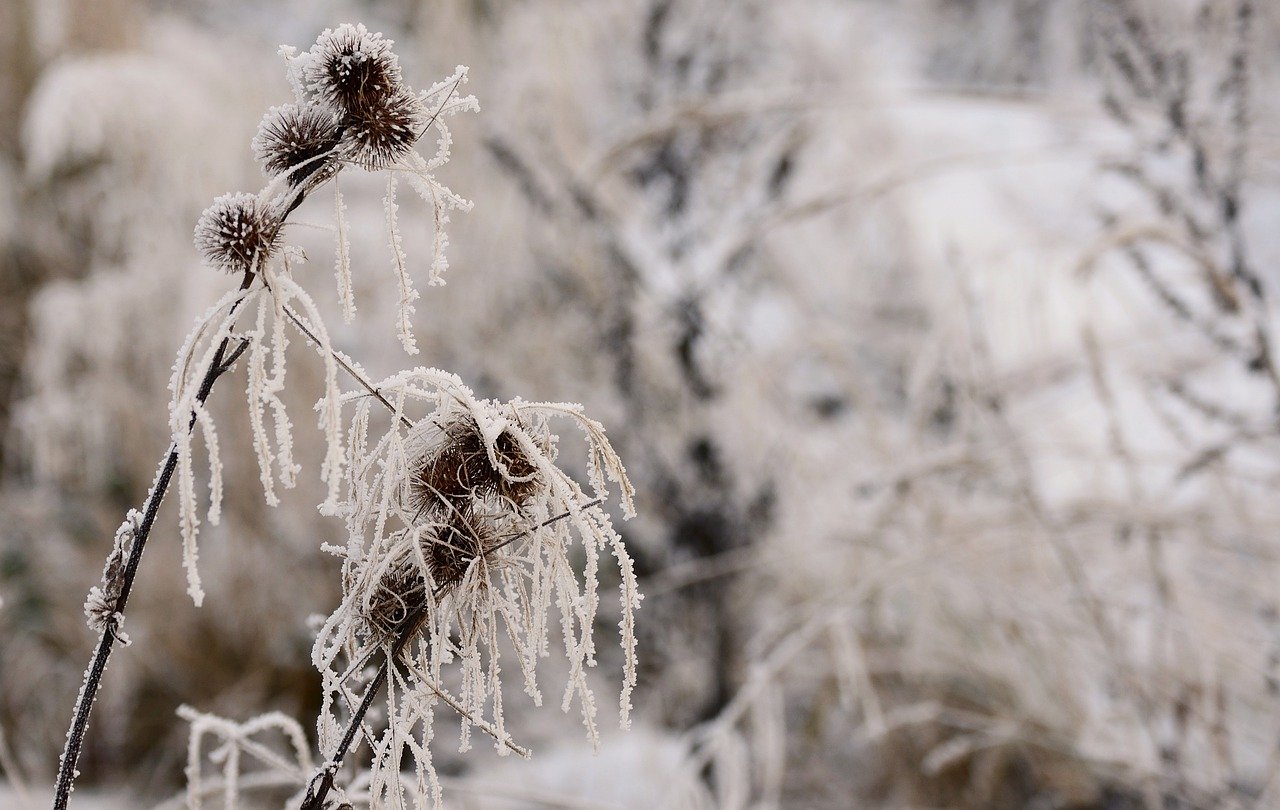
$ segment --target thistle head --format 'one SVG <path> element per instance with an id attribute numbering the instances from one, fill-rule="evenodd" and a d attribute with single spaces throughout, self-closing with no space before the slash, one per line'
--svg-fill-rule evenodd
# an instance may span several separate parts
<path id="1" fill-rule="evenodd" d="M 521 507 L 545 486 L 537 467 L 522 447 L 510 425 L 504 428 L 490 441 L 484 436 L 474 415 L 469 412 L 459 412 L 443 419 L 439 418 L 421 421 L 416 438 L 419 447 L 408 478 L 408 506 L 412 513 L 457 510 L 462 503 L 496 500 L 507 506 Z"/>
<path id="2" fill-rule="evenodd" d="M 404 89 L 398 59 L 391 49 L 393 42 L 376 33 L 371 33 L 362 25 L 345 24 L 333 29 L 327 29 L 318 37 L 303 68 L 303 86 L 321 102 L 343 115 L 358 115 Z"/>
<path id="3" fill-rule="evenodd" d="M 401 635 L 416 630 L 415 622 L 425 620 L 428 607 L 447 592 L 461 584 L 473 565 L 490 563 L 488 554 L 501 546 L 501 537 L 493 520 L 472 508 L 454 510 L 445 515 L 437 515 L 404 532 L 389 554 L 378 558 L 379 571 L 374 572 L 373 585 L 356 605 L 356 613 L 370 639 L 377 643 L 392 643 Z M 476 587 L 487 587 L 487 576 L 475 578 Z"/>
<path id="4" fill-rule="evenodd" d="M 389 168 L 410 152 L 427 123 L 426 109 L 420 98 L 408 91 L 402 91 L 378 99 L 349 113 L 344 120 L 345 131 L 344 140 L 348 150 L 347 157 L 361 167 L 373 171 Z"/>
<path id="5" fill-rule="evenodd" d="M 194 245 L 211 267 L 233 274 L 251 273 L 278 249 L 281 227 L 280 219 L 252 193 L 229 193 L 218 197 L 201 215 L 194 231 Z"/>
<path id="6" fill-rule="evenodd" d="M 268 176 L 275 177 L 288 172 L 288 182 L 293 186 L 322 183 L 333 177 L 340 166 L 332 155 L 341 138 L 341 128 L 335 115 L 326 108 L 311 104 L 301 106 L 289 104 L 270 109 L 264 117 L 252 142 L 254 154 Z"/>

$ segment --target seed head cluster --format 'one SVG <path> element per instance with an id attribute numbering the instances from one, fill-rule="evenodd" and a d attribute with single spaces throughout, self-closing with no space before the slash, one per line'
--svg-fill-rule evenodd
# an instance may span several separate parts
<path id="1" fill-rule="evenodd" d="M 373 637 L 388 643 L 411 627 L 405 622 L 422 617 L 429 596 L 423 561 L 437 596 L 462 582 L 471 566 L 497 548 L 504 539 L 497 526 L 515 513 L 544 487 L 540 474 L 509 428 L 502 431 L 490 446 L 473 416 L 467 412 L 446 420 L 423 421 L 417 429 L 424 442 L 412 465 L 405 504 L 411 525 L 397 545 L 398 553 L 390 560 L 361 606 L 361 618 Z"/>
<path id="2" fill-rule="evenodd" d="M 370 170 L 387 169 L 410 151 L 426 124 L 424 102 L 403 82 L 397 57 L 391 49 L 392 41 L 359 25 L 346 24 L 323 32 L 300 64 L 300 83 L 314 103 L 331 112 L 342 129 L 344 158 Z"/>
<path id="3" fill-rule="evenodd" d="M 264 116 L 251 146 L 268 177 L 285 181 L 290 195 L 277 214 L 271 217 L 265 206 L 252 204 L 246 194 L 226 195 L 204 212 L 196 231 L 196 245 L 210 265 L 231 272 L 255 272 L 254 263 L 264 261 L 275 253 L 282 220 L 309 192 L 333 178 L 346 163 L 374 171 L 391 168 L 408 155 L 428 124 L 424 101 L 404 83 L 392 41 L 359 25 L 346 24 L 323 32 L 309 51 L 295 59 L 293 66 L 298 103 L 273 108 Z"/>
<path id="4" fill-rule="evenodd" d="M 232 274 L 251 273 L 278 248 L 281 225 L 280 218 L 254 195 L 247 193 L 230 193 L 218 197 L 202 214 L 195 229 L 194 238 L 195 245 L 209 265 Z"/>

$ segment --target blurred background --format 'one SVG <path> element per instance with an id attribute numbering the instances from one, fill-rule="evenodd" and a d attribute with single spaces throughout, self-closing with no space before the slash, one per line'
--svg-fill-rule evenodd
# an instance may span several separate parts
<path id="1" fill-rule="evenodd" d="M 438 729 L 436 754 L 450 807 L 674 807 L 694 789 L 720 807 L 907 808 L 1232 808 L 1280 806 L 1280 372 L 1276 291 L 1280 283 L 1280 6 L 1246 0 L 336 0 L 267 3 L 202 0 L 5 0 L 0 10 L 0 763 L 10 785 L 0 804 L 47 793 L 92 640 L 80 609 L 125 511 L 141 502 L 166 443 L 167 378 L 183 334 L 229 283 L 200 264 L 189 239 L 196 217 L 215 195 L 264 184 L 248 145 L 265 108 L 291 100 L 278 45 L 308 46 L 323 27 L 358 20 L 394 39 L 408 81 L 422 89 L 466 63 L 482 112 L 454 120 L 455 156 L 440 178 L 476 205 L 452 219 L 448 286 L 425 289 L 416 313 L 421 357 L 406 358 L 392 334 L 396 291 L 377 179 L 343 173 L 360 314 L 350 327 L 329 318 L 335 343 L 379 375 L 422 362 L 455 372 L 485 396 L 581 401 L 607 428 L 637 487 L 639 518 L 621 526 L 643 579 L 637 729 L 610 733 L 594 759 L 574 718 L 509 699 L 508 728 L 537 753 L 530 763 L 456 751 L 456 729 Z M 243 407 L 243 369 L 213 392 L 228 480 L 223 522 L 200 537 L 205 607 L 186 598 L 173 504 L 163 510 L 128 616 L 133 645 L 112 660 L 81 765 L 83 793 L 122 808 L 161 800 L 181 790 L 187 731 L 179 704 L 241 720 L 277 709 L 311 727 L 320 700 L 308 618 L 337 604 L 338 561 L 318 550 L 339 528 L 317 514 L 322 437 L 305 414 L 321 391 L 321 364 L 298 344 L 288 389 L 306 474 L 274 510 L 263 503 Z M 331 237 L 301 227 L 288 234 L 312 259 L 299 278 L 333 314 Z M 407 252 L 425 273 L 433 230 L 423 207 L 401 200 Z M 606 707 L 620 680 L 618 654 L 602 641 L 597 693 Z M 334 202 L 320 193 L 294 218 L 328 225 Z"/>

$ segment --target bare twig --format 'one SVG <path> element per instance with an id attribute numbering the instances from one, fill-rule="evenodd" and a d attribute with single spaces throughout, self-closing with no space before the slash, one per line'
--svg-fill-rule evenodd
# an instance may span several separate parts
<path id="1" fill-rule="evenodd" d="M 330 349 L 329 353 L 338 364 L 350 376 L 392 413 L 397 415 L 404 426 L 411 428 L 414 424 L 403 414 L 398 412 L 394 405 L 388 400 L 346 356 L 335 350 Z M 305 321 L 296 314 L 289 306 L 285 305 L 283 309 L 286 316 L 306 337 L 318 347 L 324 345 Z"/>

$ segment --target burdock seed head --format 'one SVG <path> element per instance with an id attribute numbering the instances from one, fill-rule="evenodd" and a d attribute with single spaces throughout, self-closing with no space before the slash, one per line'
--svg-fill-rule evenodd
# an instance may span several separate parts
<path id="1" fill-rule="evenodd" d="M 380 33 L 371 33 L 362 25 L 345 24 L 333 29 L 325 29 L 311 49 L 304 69 L 303 84 L 316 98 L 342 115 L 359 115 L 388 98 L 404 91 L 398 59 L 391 49 L 393 42 L 384 38 Z"/>
<path id="2" fill-rule="evenodd" d="M 412 149 L 426 125 L 425 106 L 418 97 L 406 90 L 377 100 L 348 114 L 344 120 L 344 140 L 349 148 L 348 157 L 361 167 L 374 171 L 388 168 Z"/>
<path id="3" fill-rule="evenodd" d="M 410 622 L 423 620 L 431 597 L 440 595 L 459 584 L 472 564 L 500 545 L 501 540 L 491 520 L 469 508 L 452 510 L 422 524 L 402 537 L 403 541 L 395 546 L 392 559 L 378 578 L 377 583 L 357 607 L 358 614 L 372 636 L 382 642 L 391 642 L 412 626 Z M 420 560 L 425 560 L 432 584 L 430 593 Z M 415 538 L 420 548 L 415 551 L 409 537 Z"/>
<path id="4" fill-rule="evenodd" d="M 365 626 L 369 635 L 380 642 L 391 643 L 404 631 L 413 617 L 424 615 L 428 595 L 423 573 L 411 554 L 405 554 L 388 566 L 364 600 L 356 605 L 356 613 Z"/>
<path id="5" fill-rule="evenodd" d="M 500 543 L 492 521 L 469 508 L 455 508 L 437 522 L 430 524 L 421 535 L 424 555 L 437 588 L 448 589 L 460 582 L 473 562 L 487 554 Z"/>
<path id="6" fill-rule="evenodd" d="M 510 426 L 502 431 L 494 441 L 492 458 L 478 424 L 471 414 L 463 413 L 430 425 L 430 430 L 424 434 L 425 446 L 415 462 L 409 482 L 409 507 L 416 512 L 443 508 L 452 509 L 465 502 L 497 498 L 516 506 L 522 506 L 544 486 L 537 467 L 521 446 Z"/>
<path id="7" fill-rule="evenodd" d="M 261 205 L 255 195 L 247 193 L 230 193 L 218 197 L 201 215 L 194 231 L 194 244 L 209 265 L 229 273 L 236 274 L 253 272 L 257 267 L 277 250 L 281 226 L 280 219 L 265 206 Z"/>
<path id="8" fill-rule="evenodd" d="M 340 140 L 341 131 L 337 118 L 328 108 L 310 104 L 299 106 L 291 104 L 271 108 L 264 117 L 252 142 L 254 152 L 268 176 L 275 177 L 288 171 L 288 182 L 294 186 L 301 186 L 310 181 L 318 184 L 330 179 L 337 171 L 339 164 L 333 152 Z"/>

